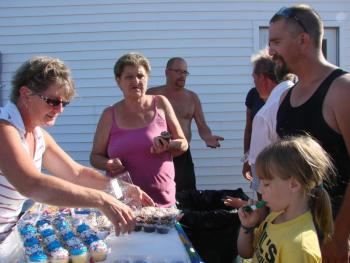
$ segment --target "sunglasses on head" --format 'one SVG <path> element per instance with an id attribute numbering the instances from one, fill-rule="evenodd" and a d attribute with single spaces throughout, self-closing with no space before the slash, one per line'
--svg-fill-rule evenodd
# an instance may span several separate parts
<path id="1" fill-rule="evenodd" d="M 295 10 L 289 7 L 282 7 L 275 15 L 275 16 L 279 16 L 283 17 L 287 19 L 292 19 L 296 22 L 297 22 L 299 26 L 303 29 L 305 33 L 309 33 L 308 32 L 306 28 L 299 18 L 295 15 Z"/>
<path id="2" fill-rule="evenodd" d="M 49 106 L 51 106 L 55 107 L 60 105 L 61 103 L 63 107 L 65 107 L 71 102 L 69 101 L 64 101 L 56 99 L 52 99 L 47 97 L 40 94 L 34 94 L 37 95 L 42 101 L 46 102 Z"/>

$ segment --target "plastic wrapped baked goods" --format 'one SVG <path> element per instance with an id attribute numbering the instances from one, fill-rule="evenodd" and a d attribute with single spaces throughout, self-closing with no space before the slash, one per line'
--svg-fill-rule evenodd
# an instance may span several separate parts
<path id="1" fill-rule="evenodd" d="M 105 260 L 110 251 L 106 243 L 101 237 L 106 238 L 109 232 L 101 234 L 98 228 L 98 221 L 102 221 L 106 224 L 105 219 L 98 220 L 101 215 L 98 211 L 91 209 L 78 210 L 76 214 L 73 209 L 48 209 L 42 206 L 40 212 L 34 211 L 35 215 L 27 214 L 19 221 L 17 228 L 20 235 L 24 254 L 23 259 L 27 262 L 35 262 L 66 263 L 70 262 L 74 263 L 89 262 L 90 258 L 92 263 Z M 94 222 L 94 227 L 89 226 L 89 222 Z"/>
<path id="2" fill-rule="evenodd" d="M 134 209 L 140 209 L 142 206 L 140 198 L 139 193 L 136 186 L 132 182 L 130 174 L 126 171 L 122 173 L 121 173 L 116 176 L 115 176 L 113 180 L 111 180 L 110 186 L 106 191 L 117 198 L 119 200 Z"/>
<path id="3" fill-rule="evenodd" d="M 148 233 L 155 232 L 162 234 L 165 234 L 169 232 L 172 227 L 173 229 L 176 218 L 180 215 L 181 211 L 175 208 L 151 207 L 144 207 L 140 209 L 133 212 L 136 218 L 136 222 L 135 231 L 139 231 L 143 229 L 143 231 Z"/>

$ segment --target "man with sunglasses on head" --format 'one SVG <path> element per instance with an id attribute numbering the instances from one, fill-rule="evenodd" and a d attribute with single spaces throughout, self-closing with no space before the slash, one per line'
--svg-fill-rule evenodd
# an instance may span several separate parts
<path id="1" fill-rule="evenodd" d="M 323 262 L 348 262 L 348 241 L 350 233 L 350 189 L 349 185 L 350 167 L 350 81 L 350 74 L 329 63 L 325 58 L 322 52 L 322 41 L 324 32 L 322 20 L 315 10 L 306 5 L 298 5 L 294 6 L 281 8 L 271 19 L 269 29 L 269 51 L 276 63 L 285 65 L 290 72 L 298 76 L 299 80 L 291 89 L 283 94 L 277 114 L 277 133 L 281 137 L 308 133 L 318 140 L 334 161 L 337 171 L 336 178 L 330 178 L 324 185 L 331 197 L 333 213 L 335 219 L 334 226 L 334 233 L 330 238 L 324 237 L 320 243 L 322 250 Z"/>
<path id="2" fill-rule="evenodd" d="M 147 91 L 148 94 L 152 94 L 163 95 L 168 98 L 174 110 L 188 142 L 189 144 L 192 136 L 191 129 L 191 123 L 194 118 L 196 123 L 200 137 L 205 141 L 207 147 L 214 148 L 220 147 L 220 141 L 225 139 L 217 135 L 213 135 L 205 120 L 205 119 L 200 100 L 196 93 L 185 88 L 186 79 L 189 74 L 187 64 L 184 58 L 178 57 L 174 57 L 168 60 L 165 71 L 166 80 L 166 84 L 162 86 L 152 88 Z M 189 148 L 185 153 L 179 156 L 174 156 L 176 191 L 178 193 L 185 190 L 196 190 L 195 172 L 190 150 Z"/>
<path id="3" fill-rule="evenodd" d="M 71 77 L 70 71 L 59 59 L 47 57 L 33 57 L 22 64 L 14 74 L 10 100 L 4 107 L 0 108 L 0 211 L 0 262 L 17 262 L 21 254 L 18 248 L 15 228 L 22 205 L 29 198 L 37 202 L 66 207 L 88 207 L 100 209 L 114 225 L 116 234 L 132 231 L 135 221 L 131 208 L 121 202 L 111 195 L 103 191 L 109 188 L 111 179 L 91 168 L 78 164 L 60 148 L 53 138 L 42 126 L 53 126 L 57 118 L 63 111 L 75 94 L 75 86 Z M 153 200 L 141 190 L 135 186 L 135 192 L 144 205 L 153 205 Z M 53 176 L 50 176 L 40 170 L 42 166 Z"/>

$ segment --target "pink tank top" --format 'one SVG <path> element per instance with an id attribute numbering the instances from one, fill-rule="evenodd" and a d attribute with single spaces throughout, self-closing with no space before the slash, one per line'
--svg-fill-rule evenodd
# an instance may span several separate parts
<path id="1" fill-rule="evenodd" d="M 150 149 L 153 143 L 153 138 L 160 135 L 161 132 L 167 130 L 167 124 L 165 118 L 158 112 L 156 105 L 156 97 L 153 97 L 153 102 L 155 114 L 153 119 L 149 124 L 144 127 L 135 129 L 127 129 L 119 128 L 115 120 L 115 111 L 113 108 L 113 118 L 107 150 L 109 158 L 119 158 L 129 173 L 134 184 L 138 186 L 148 194 L 153 199 L 157 206 L 167 207 L 175 204 L 175 183 L 174 179 L 175 173 L 171 154 L 168 151 L 160 154 L 151 154 Z"/>

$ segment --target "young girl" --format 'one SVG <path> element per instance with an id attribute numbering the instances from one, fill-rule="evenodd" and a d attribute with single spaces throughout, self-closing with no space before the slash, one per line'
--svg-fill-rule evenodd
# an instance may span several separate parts
<path id="1" fill-rule="evenodd" d="M 321 183 L 328 174 L 334 174 L 334 169 L 332 163 L 327 154 L 317 142 L 308 136 L 287 138 L 269 146 L 259 154 L 256 162 L 257 174 L 261 181 L 260 188 L 263 200 L 265 200 L 270 211 L 266 218 L 261 220 L 264 209 L 258 209 L 251 212 L 247 212 L 240 208 L 239 215 L 241 222 L 241 227 L 238 239 L 238 250 L 241 257 L 246 258 L 253 258 L 253 262 L 321 262 L 320 243 L 327 239 L 333 233 L 333 225 L 330 198 Z"/>

